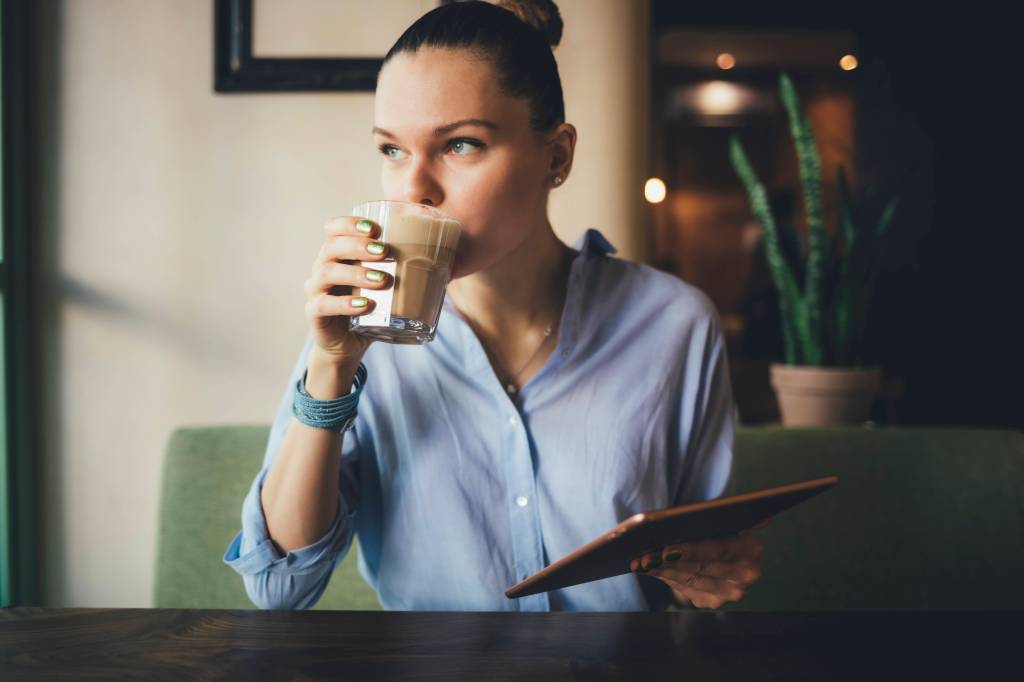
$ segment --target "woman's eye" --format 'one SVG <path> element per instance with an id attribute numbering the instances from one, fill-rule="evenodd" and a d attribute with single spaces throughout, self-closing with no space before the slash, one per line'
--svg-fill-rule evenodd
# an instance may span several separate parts
<path id="1" fill-rule="evenodd" d="M 449 146 L 457 155 L 464 156 L 470 155 L 483 148 L 483 143 L 475 140 L 461 138 L 450 141 Z"/>
<path id="2" fill-rule="evenodd" d="M 383 144 L 378 146 L 379 152 L 386 157 L 391 160 L 395 160 L 399 158 L 394 152 L 400 152 L 399 148 L 389 144 Z"/>

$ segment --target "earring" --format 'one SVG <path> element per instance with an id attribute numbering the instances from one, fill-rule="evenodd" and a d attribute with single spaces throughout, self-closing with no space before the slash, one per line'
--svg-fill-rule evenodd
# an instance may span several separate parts
<path id="1" fill-rule="evenodd" d="M 553 180 L 553 184 L 556 186 L 560 185 L 564 179 L 560 176 L 555 176 Z"/>

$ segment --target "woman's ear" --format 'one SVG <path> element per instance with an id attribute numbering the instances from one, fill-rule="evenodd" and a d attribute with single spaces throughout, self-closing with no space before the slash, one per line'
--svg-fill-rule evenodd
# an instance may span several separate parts
<path id="1" fill-rule="evenodd" d="M 560 178 L 559 184 L 567 178 L 571 169 L 577 136 L 577 132 L 573 124 L 563 123 L 558 125 L 548 137 L 549 159 L 549 173 L 551 177 Z"/>

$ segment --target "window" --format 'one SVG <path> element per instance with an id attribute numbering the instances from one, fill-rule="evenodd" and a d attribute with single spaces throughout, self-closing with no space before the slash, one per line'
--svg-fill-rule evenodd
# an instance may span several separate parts
<path id="1" fill-rule="evenodd" d="M 26 129 L 25 64 L 27 9 L 30 4 L 11 0 L 0 0 L 0 75 L 0 206 L 0 607 L 38 605 L 35 512 L 35 483 L 29 442 L 32 406 L 29 356 L 31 327 L 28 300 L 28 232 L 25 226 L 25 159 Z"/>

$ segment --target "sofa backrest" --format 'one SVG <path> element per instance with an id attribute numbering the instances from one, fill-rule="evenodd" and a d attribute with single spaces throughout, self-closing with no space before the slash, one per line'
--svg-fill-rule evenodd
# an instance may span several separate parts
<path id="1" fill-rule="evenodd" d="M 732 610 L 808 611 L 851 610 L 976 610 L 1024 608 L 1024 496 L 1024 433 L 997 430 L 881 428 L 813 429 L 747 428 L 738 430 L 734 471 L 737 493 L 835 474 L 840 478 L 837 487 L 777 516 L 766 528 L 757 531 L 765 545 L 762 578 Z"/>
<path id="2" fill-rule="evenodd" d="M 752 587 L 745 599 L 727 609 L 783 611 L 1024 609 L 1024 591 L 1019 582 L 1024 562 L 1024 433 L 965 429 L 792 429 L 751 427 L 738 429 L 734 473 L 737 493 L 835 474 L 840 480 L 838 487 L 781 514 L 759 533 L 766 546 L 762 580 Z M 239 575 L 221 562 L 223 553 L 240 526 L 241 503 L 261 463 L 269 432 L 269 425 L 180 428 L 170 437 L 164 460 L 153 602 L 156 607 L 195 608 L 252 608 Z M 316 609 L 379 610 L 376 595 L 356 570 L 357 540 L 334 574 Z"/>
<path id="3" fill-rule="evenodd" d="M 255 608 L 246 594 L 241 576 L 222 562 L 223 553 L 241 526 L 241 505 L 253 479 L 260 469 L 269 434 L 269 425 L 179 428 L 172 435 L 166 448 L 162 478 L 153 605 L 160 608 Z M 358 574 L 355 561 L 358 544 L 357 540 L 334 573 L 326 591 L 313 609 L 362 610 L 380 610 L 380 606 L 375 593 Z"/>

